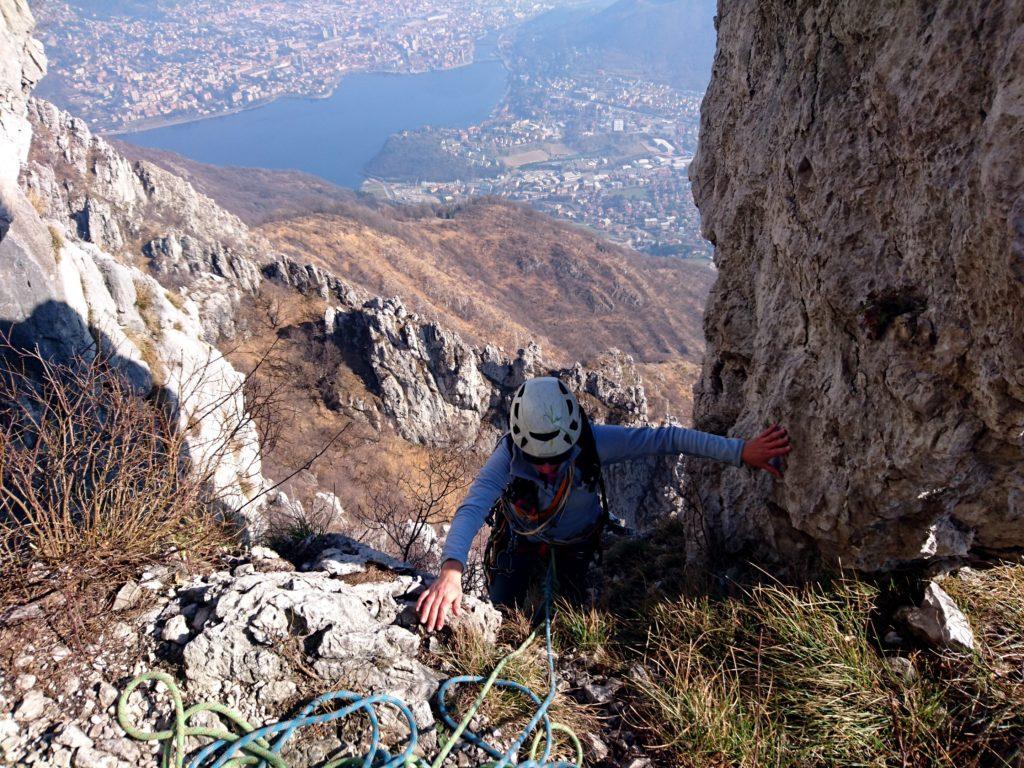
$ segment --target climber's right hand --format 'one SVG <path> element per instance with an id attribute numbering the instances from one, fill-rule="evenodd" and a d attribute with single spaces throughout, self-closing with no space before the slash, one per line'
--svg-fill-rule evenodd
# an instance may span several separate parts
<path id="1" fill-rule="evenodd" d="M 456 560 L 449 559 L 442 564 L 438 578 L 419 597 L 416 607 L 420 622 L 425 625 L 428 632 L 443 628 L 449 609 L 457 616 L 461 616 L 462 582 L 463 565 Z"/>

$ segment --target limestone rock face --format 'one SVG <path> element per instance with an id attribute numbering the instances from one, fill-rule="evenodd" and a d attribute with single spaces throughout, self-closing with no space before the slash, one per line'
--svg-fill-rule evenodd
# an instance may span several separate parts
<path id="1" fill-rule="evenodd" d="M 0 125 L 0 238 L 4 237 L 12 219 L 9 207 L 19 169 L 27 155 L 31 139 L 31 128 L 26 117 L 26 103 L 32 87 L 46 72 L 46 61 L 41 44 L 31 36 L 34 20 L 26 0 L 0 0 L 0 13 L 5 23 L 0 28 L 0 111 L 3 115 Z"/>
<path id="2" fill-rule="evenodd" d="M 45 216 L 62 222 L 77 236 L 123 258 L 144 258 L 161 279 L 180 288 L 201 306 L 205 332 L 209 341 L 234 335 L 233 313 L 241 291 L 254 291 L 262 278 L 257 263 L 264 259 L 265 242 L 251 233 L 243 222 L 194 189 L 188 182 L 146 161 L 131 162 L 106 140 L 93 135 L 84 121 L 43 100 L 33 99 L 27 108 L 33 129 L 32 149 L 21 175 L 22 184 Z"/>
<path id="3" fill-rule="evenodd" d="M 474 350 L 457 335 L 431 323 L 420 322 L 416 316 L 408 312 L 400 300 L 375 298 L 366 303 L 358 315 L 362 327 L 355 330 L 367 343 L 368 362 L 372 368 L 383 403 L 395 419 L 400 433 L 408 439 L 420 442 L 432 441 L 442 434 L 452 439 L 467 441 L 478 431 L 483 410 L 488 401 L 489 389 L 478 368 Z"/>
<path id="4" fill-rule="evenodd" d="M 747 437 L 776 421 L 788 427 L 795 446 L 782 484 L 741 469 L 702 464 L 697 477 L 713 529 L 732 549 L 787 559 L 799 554 L 825 557 L 867 570 L 1024 545 L 1024 9 L 1010 0 L 968 5 L 948 0 L 929 4 L 821 3 L 742 0 L 722 5 L 712 81 L 703 104 L 699 153 L 690 170 L 705 236 L 715 245 L 719 276 L 704 319 L 708 346 L 694 407 L 697 428 Z"/>
<path id="5" fill-rule="evenodd" d="M 34 21 L 21 0 L 0 0 L 0 52 L 0 204 L 4 224 L 0 231 L 0 330 L 16 347 L 37 348 L 48 357 L 65 360 L 75 355 L 107 354 L 143 396 L 159 390 L 161 400 L 188 431 L 191 460 L 213 468 L 214 491 L 230 513 L 245 509 L 250 537 L 260 534 L 261 521 L 255 501 L 264 487 L 256 429 L 246 413 L 242 389 L 243 379 L 204 338 L 207 308 L 199 301 L 166 288 L 121 251 L 121 246 L 151 223 L 168 223 L 172 207 L 182 221 L 203 219 L 211 243 L 223 245 L 204 265 L 195 280 L 222 281 L 216 295 L 253 286 L 260 273 L 244 258 L 234 263 L 227 254 L 228 220 L 217 230 L 218 213 L 200 212 L 204 205 L 182 180 L 131 166 L 105 142 L 92 136 L 83 123 L 42 102 L 29 102 L 28 94 L 46 64 L 39 46 L 28 37 Z M 34 125 L 38 134 L 29 160 Z M 41 166 L 44 155 L 55 164 Z"/>

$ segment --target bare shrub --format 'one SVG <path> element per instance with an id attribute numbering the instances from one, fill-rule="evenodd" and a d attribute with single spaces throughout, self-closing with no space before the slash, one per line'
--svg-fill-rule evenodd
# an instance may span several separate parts
<path id="1" fill-rule="evenodd" d="M 448 445 L 429 453 L 424 461 L 399 469 L 395 476 L 379 476 L 378 481 L 366 491 L 367 501 L 356 509 L 356 517 L 365 529 L 365 536 L 380 546 L 388 546 L 399 559 L 421 568 L 431 568 L 437 565 L 436 552 L 431 551 L 430 543 L 437 526 L 451 518 L 455 504 L 470 481 L 472 464 L 470 451 Z"/>
<path id="2" fill-rule="evenodd" d="M 464 593 L 483 598 L 487 596 L 488 589 L 486 569 L 484 559 L 486 544 L 490 531 L 490 527 L 484 526 L 481 532 L 477 535 L 472 544 L 462 574 L 462 586 Z"/>
<path id="3" fill-rule="evenodd" d="M 269 509 L 267 543 L 277 553 L 297 564 L 301 564 L 322 539 L 334 530 L 338 522 L 337 509 L 326 501 L 324 494 L 316 494 L 304 504 L 298 499 L 285 501 L 279 496 Z"/>

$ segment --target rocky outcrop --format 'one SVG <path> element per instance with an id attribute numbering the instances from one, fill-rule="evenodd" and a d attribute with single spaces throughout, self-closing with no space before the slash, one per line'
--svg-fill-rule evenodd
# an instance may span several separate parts
<path id="1" fill-rule="evenodd" d="M 242 292 L 256 290 L 262 277 L 257 264 L 265 259 L 266 244 L 252 234 L 243 222 L 200 193 L 186 181 L 147 161 L 131 162 L 105 140 L 92 134 L 85 122 L 44 101 L 33 98 L 28 107 L 34 134 L 29 161 L 21 173 L 22 185 L 43 216 L 59 220 L 78 237 L 120 257 L 146 263 L 155 275 L 201 304 L 206 336 L 211 342 L 234 334 L 234 310 Z"/>
<path id="2" fill-rule="evenodd" d="M 427 445 L 493 446 L 507 427 L 507 408 L 514 390 L 533 375 L 557 375 L 579 394 L 595 421 L 635 426 L 649 424 L 644 386 L 631 356 L 613 350 L 589 364 L 558 370 L 545 365 L 540 348 L 533 342 L 510 359 L 490 345 L 481 350 L 467 344 L 457 334 L 408 312 L 401 300 L 376 297 L 360 305 L 332 307 L 326 314 L 327 333 L 343 351 L 343 356 L 363 372 L 379 413 L 389 420 L 404 439 Z M 675 458 L 650 458 L 609 466 L 605 473 L 613 513 L 642 528 L 661 517 L 681 512 L 682 464 Z M 293 285 L 330 286 L 329 277 L 319 271 L 287 270 Z M 347 400 L 341 392 L 328 396 L 329 401 L 343 403 Z"/>
<path id="3" fill-rule="evenodd" d="M 14 661 L 17 677 L 0 681 L 0 759 L 18 764 L 124 767 L 150 764 L 153 746 L 128 739 L 114 717 L 119 690 L 132 675 L 158 667 L 180 680 L 186 702 L 217 701 L 235 709 L 254 725 L 274 722 L 300 703 L 333 689 L 392 694 L 408 702 L 421 729 L 421 745 L 429 753 L 434 751 L 433 715 L 429 704 L 443 675 L 419 660 L 422 639 L 411 620 L 411 607 L 424 578 L 385 555 L 342 536 L 327 537 L 311 562 L 300 570 L 265 547 L 254 547 L 248 558 L 202 577 L 186 578 L 183 569 L 158 566 L 121 589 L 110 626 L 97 643 L 82 650 L 91 663 L 77 665 L 66 648 L 42 648 L 29 641 Z M 355 740 L 343 743 L 338 730 L 290 742 L 284 753 L 289 765 L 315 765 L 337 750 L 359 752 L 365 729 L 345 730 Z M 467 596 L 461 621 L 492 640 L 502 619 L 495 608 Z M 152 723 L 171 714 L 171 700 L 165 696 L 137 694 L 130 699 L 128 713 L 137 722 Z M 403 722 L 381 707 L 384 743 L 399 743 L 405 734 Z"/>
<path id="4" fill-rule="evenodd" d="M 713 529 L 733 550 L 786 559 L 808 554 L 869 570 L 1024 545 L 1024 122 L 1024 9 L 1015 2 L 906 4 L 746 1 L 722 5 L 713 78 L 703 104 L 700 151 L 690 171 L 705 236 L 715 245 L 719 276 L 704 319 L 708 345 L 695 405 L 696 427 L 745 437 L 776 421 L 788 426 L 794 445 L 784 483 L 740 469 L 703 465 L 697 477 Z"/>
<path id="5" fill-rule="evenodd" d="M 263 266 L 262 271 L 267 280 L 291 287 L 305 295 L 316 296 L 347 308 L 355 308 L 368 299 L 347 282 L 313 264 L 300 264 L 287 256 L 279 255 L 275 260 Z"/>
<path id="6" fill-rule="evenodd" d="M 339 312 L 334 315 L 334 333 L 342 344 L 360 350 L 373 378 L 372 389 L 377 394 L 386 413 L 393 419 L 399 434 L 412 441 L 428 444 L 444 441 L 472 443 L 478 433 L 489 402 L 490 390 L 478 367 L 475 350 L 453 333 L 421 320 L 406 309 L 399 298 L 383 299 L 378 297 L 370 300 L 353 312 Z"/>
<path id="7" fill-rule="evenodd" d="M 208 305 L 167 288 L 120 253 L 109 252 L 133 233 L 124 222 L 138 215 L 137 229 L 173 204 L 202 208 L 204 203 L 170 180 L 128 165 L 102 141 L 91 136 L 83 124 L 40 102 L 28 104 L 28 91 L 43 69 L 40 47 L 28 37 L 33 21 L 23 1 L 1 0 L 0 48 L 4 51 L 0 108 L 0 201 L 7 224 L 0 235 L 0 331 L 15 347 L 38 348 L 44 355 L 62 360 L 106 354 L 142 395 L 158 394 L 187 433 L 191 460 L 211 469 L 213 491 L 228 512 L 244 511 L 249 535 L 258 535 L 262 526 L 255 502 L 264 488 L 256 429 L 246 411 L 242 389 L 243 379 L 203 337 Z M 34 124 L 54 130 L 45 134 L 63 164 L 75 172 L 48 173 L 34 157 L 23 188 L 18 185 L 19 170 L 27 160 L 31 133 L 28 111 L 35 115 Z M 237 270 L 229 280 L 224 270 L 198 276 L 245 288 L 246 281 Z M 87 220 L 86 239 L 70 214 L 72 207 Z M 39 118 L 45 111 L 49 124 Z"/>
<path id="8" fill-rule="evenodd" d="M 31 129 L 26 116 L 26 103 L 33 86 L 46 72 L 46 61 L 41 44 L 30 36 L 35 22 L 25 0 L 1 0 L 0 10 L 5 24 L 0 29 L 0 114 L 4 115 L 0 123 L 0 239 L 5 237 L 13 217 L 12 205 L 18 172 L 27 155 L 31 139 Z"/>

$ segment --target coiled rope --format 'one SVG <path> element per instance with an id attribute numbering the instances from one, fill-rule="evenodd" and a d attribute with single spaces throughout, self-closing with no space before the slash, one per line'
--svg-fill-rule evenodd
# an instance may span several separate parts
<path id="1" fill-rule="evenodd" d="M 310 701 L 296 717 L 258 728 L 251 725 L 235 710 L 215 702 L 201 702 L 185 709 L 180 690 L 171 676 L 154 670 L 135 677 L 121 693 L 117 707 L 117 719 L 123 730 L 137 740 L 162 743 L 161 768 L 185 768 L 188 738 L 211 739 L 188 763 L 188 768 L 235 768 L 246 765 L 275 768 L 290 768 L 280 754 L 287 741 L 302 728 L 343 720 L 356 713 L 364 714 L 370 725 L 369 747 L 363 756 L 337 758 L 325 764 L 323 768 L 440 768 L 460 740 L 477 747 L 495 760 L 486 764 L 491 768 L 505 768 L 515 762 L 526 740 L 534 733 L 526 761 L 515 763 L 521 768 L 582 768 L 583 756 L 581 743 L 571 728 L 551 721 L 548 711 L 557 693 L 551 627 L 551 604 L 555 574 L 553 559 L 544 586 L 544 625 L 549 683 L 549 690 L 543 700 L 526 685 L 498 677 L 509 661 L 525 653 L 537 636 L 536 630 L 517 648 L 502 658 L 486 678 L 481 676 L 456 676 L 445 681 L 437 692 L 437 705 L 441 720 L 453 731 L 432 763 L 415 754 L 420 735 L 413 714 L 400 698 L 384 694 L 362 695 L 348 691 L 332 691 Z M 533 717 L 504 752 L 468 727 L 493 687 L 509 689 L 525 696 L 537 706 Z M 175 710 L 170 728 L 147 732 L 137 727 L 128 712 L 128 699 L 142 685 L 151 681 L 165 685 Z M 393 756 L 381 745 L 379 707 L 391 707 L 402 716 L 408 729 L 404 750 Z M 458 724 L 448 710 L 446 697 L 453 687 L 464 684 L 481 685 L 480 691 Z M 566 735 L 576 753 L 574 762 L 552 760 L 555 732 Z M 203 712 L 220 718 L 221 728 L 191 724 Z M 316 714 L 322 707 L 343 704 L 340 708 Z"/>

